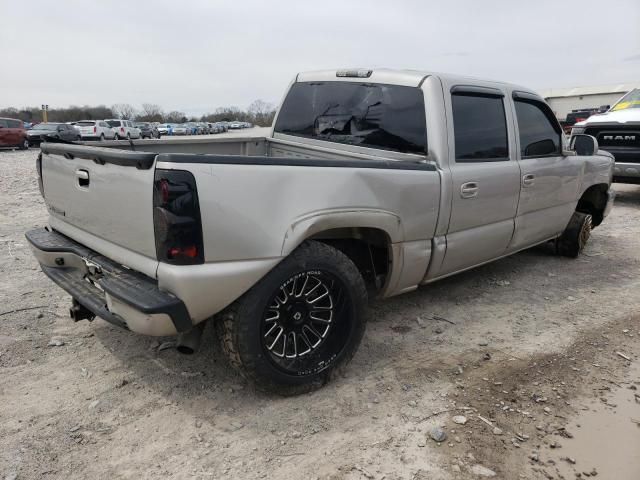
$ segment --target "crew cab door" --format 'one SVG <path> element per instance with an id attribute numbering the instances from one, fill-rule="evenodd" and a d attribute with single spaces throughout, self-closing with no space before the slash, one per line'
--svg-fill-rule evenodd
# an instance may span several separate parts
<path id="1" fill-rule="evenodd" d="M 540 98 L 528 93 L 515 91 L 512 96 L 518 147 L 518 161 L 522 173 L 520 199 L 515 224 L 515 232 L 508 250 L 517 250 L 540 243 L 561 233 L 567 225 L 575 209 L 580 183 L 580 171 L 584 162 L 577 156 L 562 156 L 562 130 L 549 106 Z"/>
<path id="2" fill-rule="evenodd" d="M 471 86 L 452 86 L 446 109 L 453 128 L 449 128 L 449 142 L 450 158 L 449 165 L 452 182 L 452 199 L 449 226 L 446 236 L 446 251 L 439 275 L 451 273 L 488 261 L 505 253 L 513 234 L 520 187 L 520 167 L 510 154 L 515 145 L 508 132 L 510 115 L 503 91 L 495 88 Z"/>

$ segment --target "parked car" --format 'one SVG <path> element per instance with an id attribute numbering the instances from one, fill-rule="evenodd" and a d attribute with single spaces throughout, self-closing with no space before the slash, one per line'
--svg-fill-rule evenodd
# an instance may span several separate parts
<path id="1" fill-rule="evenodd" d="M 156 127 L 160 135 L 172 135 L 172 133 L 173 125 L 168 123 L 166 124 L 160 124 Z"/>
<path id="2" fill-rule="evenodd" d="M 239 121 L 232 121 L 231 123 L 230 121 L 228 128 L 231 129 L 239 129 L 243 128 L 243 123 Z"/>
<path id="3" fill-rule="evenodd" d="M 574 135 L 570 150 L 563 143 L 564 133 L 549 106 L 533 90 L 509 84 L 410 70 L 336 70 L 298 74 L 290 85 L 269 137 L 169 142 L 141 151 L 46 143 L 37 172 L 48 211 L 50 230 L 39 228 L 26 234 L 44 273 L 73 296 L 71 315 L 76 320 L 97 316 L 137 333 L 176 336 L 179 350 L 193 352 L 200 339 L 203 322 L 215 315 L 222 347 L 232 363 L 261 388 L 285 394 L 305 393 L 326 383 L 334 371 L 352 358 L 365 332 L 367 294 L 390 297 L 551 240 L 559 254 L 575 258 L 583 250 L 593 227 L 601 224 L 613 205 L 610 184 L 613 160 L 590 135 Z"/>
<path id="4" fill-rule="evenodd" d="M 202 129 L 201 129 L 200 125 L 194 122 L 188 122 L 184 124 L 185 126 L 188 130 L 188 134 L 191 135 L 198 135 L 202 133 Z"/>
<path id="5" fill-rule="evenodd" d="M 29 145 L 38 145 L 43 141 L 49 139 L 57 139 L 67 141 L 77 141 L 81 140 L 81 135 L 74 125 L 63 123 L 54 123 L 49 122 L 45 123 L 39 123 L 27 131 L 27 136 Z"/>
<path id="6" fill-rule="evenodd" d="M 115 133 L 116 140 L 125 139 L 137 139 L 141 137 L 141 133 L 139 129 L 134 126 L 132 121 L 120 119 L 108 119 L 104 121 L 112 128 Z"/>
<path id="7" fill-rule="evenodd" d="M 614 155 L 615 159 L 615 164 L 613 172 L 613 181 L 621 183 L 640 184 L 640 89 L 634 89 L 625 95 L 604 114 L 597 114 L 575 124 L 571 132 L 572 138 L 577 135 L 587 134 L 595 137 L 602 148 Z"/>
<path id="8" fill-rule="evenodd" d="M 191 135 L 192 128 L 184 124 L 176 124 L 178 125 L 174 125 L 172 131 L 172 135 Z"/>
<path id="9" fill-rule="evenodd" d="M 83 140 L 113 140 L 116 136 L 115 132 L 105 120 L 83 120 L 76 123 L 75 127 L 77 128 Z"/>
<path id="10" fill-rule="evenodd" d="M 21 120 L 9 118 L 0 118 L 0 147 L 17 147 L 21 149 L 27 149 L 29 146 L 29 142 L 27 137 L 27 133 Z"/>
<path id="11" fill-rule="evenodd" d="M 159 130 L 155 126 L 148 122 L 137 122 L 133 124 L 136 128 L 140 129 L 141 134 L 141 138 L 148 138 L 150 139 L 154 138 L 156 139 L 161 137 Z"/>

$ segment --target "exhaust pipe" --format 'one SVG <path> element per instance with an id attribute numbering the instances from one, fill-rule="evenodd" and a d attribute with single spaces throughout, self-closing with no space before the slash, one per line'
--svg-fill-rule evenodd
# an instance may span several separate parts
<path id="1" fill-rule="evenodd" d="M 204 322 L 202 322 L 195 326 L 189 331 L 178 335 L 176 346 L 177 351 L 183 354 L 190 355 L 195 353 L 199 349 L 204 328 Z"/>
<path id="2" fill-rule="evenodd" d="M 91 321 L 95 318 L 95 314 L 79 303 L 77 300 L 73 299 L 72 302 L 72 306 L 69 310 L 69 314 L 73 321 L 77 322 L 84 319 Z"/>

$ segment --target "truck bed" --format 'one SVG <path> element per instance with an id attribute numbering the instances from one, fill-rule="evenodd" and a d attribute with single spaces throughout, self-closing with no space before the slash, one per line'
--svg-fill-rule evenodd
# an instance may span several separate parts
<path id="1" fill-rule="evenodd" d="M 370 159 L 386 160 L 391 159 L 406 161 L 408 155 L 376 149 L 366 149 L 367 153 L 356 152 L 348 145 L 341 145 L 289 136 L 276 133 L 276 137 L 258 135 L 254 136 L 244 136 L 232 135 L 224 137 L 190 138 L 174 137 L 157 140 L 134 140 L 130 142 L 125 140 L 96 142 L 85 142 L 84 145 L 98 147 L 162 154 L 170 154 L 174 153 L 253 156 L 261 156 L 287 158 L 343 159 L 347 160 Z M 416 161 L 422 159 L 416 156 Z"/>

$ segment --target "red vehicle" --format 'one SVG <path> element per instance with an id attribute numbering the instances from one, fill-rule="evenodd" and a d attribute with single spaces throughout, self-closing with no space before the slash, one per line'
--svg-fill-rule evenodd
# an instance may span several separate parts
<path id="1" fill-rule="evenodd" d="M 29 144 L 23 122 L 21 120 L 8 118 L 0 118 L 0 147 L 17 147 L 21 149 L 28 149 Z"/>

